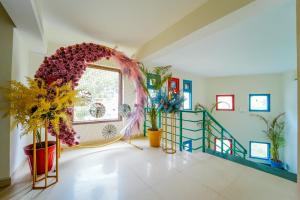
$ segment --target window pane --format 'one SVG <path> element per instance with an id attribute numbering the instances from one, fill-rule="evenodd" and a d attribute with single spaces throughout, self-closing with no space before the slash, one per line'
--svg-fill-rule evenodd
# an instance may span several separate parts
<path id="1" fill-rule="evenodd" d="M 217 106 L 218 110 L 233 110 L 233 96 L 217 96 L 217 101 L 218 105 Z"/>
<path id="2" fill-rule="evenodd" d="M 231 140 L 224 139 L 223 142 L 223 153 L 224 153 L 228 150 L 230 149 L 231 145 Z M 221 152 L 221 139 L 217 139 L 215 140 L 216 146 L 216 150 L 217 152 Z M 229 153 L 231 154 L 231 150 Z"/>
<path id="3" fill-rule="evenodd" d="M 269 96 L 267 95 L 250 95 L 250 112 L 251 110 L 258 111 L 265 111 L 269 110 Z"/>
<path id="4" fill-rule="evenodd" d="M 190 95 L 191 96 L 189 92 L 184 92 L 184 109 L 191 109 L 190 101 L 191 103 L 190 99 Z"/>
<path id="5" fill-rule="evenodd" d="M 250 153 L 250 157 L 264 159 L 269 159 L 269 144 L 267 143 L 263 143 L 251 142 L 250 145 L 250 149 L 251 149 Z"/>
<path id="6" fill-rule="evenodd" d="M 87 91 L 91 94 L 92 98 L 91 102 L 86 105 L 82 106 L 78 106 L 74 108 L 74 121 L 86 121 L 109 120 L 115 120 L 119 118 L 118 113 L 120 89 L 120 73 L 116 71 L 112 71 L 99 68 L 87 68 L 81 79 L 80 79 L 78 87 L 76 89 Z M 94 105 L 100 104 L 99 103 L 103 104 L 105 108 L 105 114 L 98 118 L 92 116 L 90 112 L 90 108 Z"/>

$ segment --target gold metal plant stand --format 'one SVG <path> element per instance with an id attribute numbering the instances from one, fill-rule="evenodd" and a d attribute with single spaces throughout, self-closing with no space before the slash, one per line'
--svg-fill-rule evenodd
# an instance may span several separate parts
<path id="1" fill-rule="evenodd" d="M 48 172 L 48 122 L 46 119 L 45 124 L 45 135 L 44 133 L 45 139 L 45 174 L 38 177 L 37 172 L 37 160 L 36 151 L 37 153 L 36 144 L 36 137 L 37 129 L 34 130 L 33 135 L 33 166 L 32 185 L 32 189 L 45 189 L 57 183 L 58 181 L 58 162 L 60 154 L 60 143 L 58 135 L 56 135 L 56 153 L 55 158 L 56 162 L 55 167 L 55 174 L 53 175 L 49 175 Z M 45 183 L 41 186 L 37 186 L 37 184 L 42 182 L 43 180 L 44 182 Z M 53 179 L 55 180 L 49 183 L 48 178 Z"/>
<path id="2" fill-rule="evenodd" d="M 176 153 L 176 122 L 175 113 L 171 113 L 170 116 L 171 125 L 170 126 L 170 132 L 168 132 L 168 123 L 167 113 L 163 113 L 162 116 L 163 114 L 162 121 L 163 119 L 162 125 L 163 131 L 162 136 L 163 134 L 162 141 L 162 149 L 165 153 L 172 154 Z"/>

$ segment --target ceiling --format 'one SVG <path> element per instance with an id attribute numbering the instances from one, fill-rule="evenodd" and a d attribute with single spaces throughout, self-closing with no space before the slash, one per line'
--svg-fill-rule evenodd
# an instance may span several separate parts
<path id="1" fill-rule="evenodd" d="M 145 60 L 145 62 L 151 65 L 160 65 L 171 64 L 175 68 L 208 77 L 217 76 L 224 76 L 254 74 L 277 73 L 296 69 L 296 9 L 294 0 L 272 1 L 256 1 L 237 11 L 211 24 L 183 39 L 172 46 L 167 48 Z"/>
<path id="2" fill-rule="evenodd" d="M 172 65 L 176 69 L 209 77 L 254 74 L 277 73 L 296 69 L 296 0 L 257 0 L 198 30 L 188 34 L 180 40 L 166 46 L 143 60 L 147 65 Z M 0 0 L 5 7 L 17 27 L 31 35 L 39 42 L 35 42 L 27 37 L 30 45 L 39 47 L 50 42 L 61 44 L 67 44 L 79 42 L 95 42 L 110 46 L 118 46 L 120 50 L 131 56 L 142 46 L 200 6 L 204 5 L 208 0 L 91 0 L 87 1 L 77 0 L 40 0 L 22 1 L 22 5 L 18 0 Z"/>
<path id="3" fill-rule="evenodd" d="M 91 0 L 87 1 L 77 0 L 39 0 L 46 36 L 51 40 L 61 42 L 60 40 L 67 41 L 70 36 L 79 37 L 83 35 L 91 39 L 101 40 L 114 44 L 136 49 L 173 24 L 189 13 L 194 9 L 206 2 L 208 0 L 120 0 Z"/>

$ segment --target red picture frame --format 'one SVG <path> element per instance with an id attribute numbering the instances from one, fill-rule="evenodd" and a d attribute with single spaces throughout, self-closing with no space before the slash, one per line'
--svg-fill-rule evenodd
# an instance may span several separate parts
<path id="1" fill-rule="evenodd" d="M 223 94 L 221 95 L 216 95 L 216 111 L 234 111 L 235 109 L 235 95 L 233 94 Z M 219 108 L 219 102 L 222 102 L 220 101 L 219 100 L 220 97 L 230 97 L 231 99 L 232 108 L 227 109 L 221 108 Z"/>
<path id="2" fill-rule="evenodd" d="M 179 90 L 180 92 L 179 87 L 180 89 L 179 85 L 180 83 L 179 78 L 177 78 L 173 77 L 169 79 L 168 82 L 168 92 L 171 92 L 169 91 L 174 90 L 175 93 L 179 94 Z"/>
<path id="3" fill-rule="evenodd" d="M 233 148 L 232 143 L 232 139 L 225 139 L 224 137 L 224 140 L 228 140 L 230 144 L 229 145 L 230 151 L 230 155 L 234 154 L 233 153 L 232 146 Z M 216 146 L 217 140 L 221 140 L 221 138 L 216 138 L 215 136 L 214 141 L 214 145 L 215 143 L 214 148 L 214 150 L 217 151 L 217 144 Z M 220 147 L 219 147 L 220 149 L 222 148 Z"/>

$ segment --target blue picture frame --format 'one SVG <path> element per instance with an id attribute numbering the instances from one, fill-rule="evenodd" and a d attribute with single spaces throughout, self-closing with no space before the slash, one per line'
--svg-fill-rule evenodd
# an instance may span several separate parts
<path id="1" fill-rule="evenodd" d="M 187 152 L 192 152 L 193 149 L 192 144 L 192 140 L 191 139 L 186 141 L 185 140 L 182 144 L 183 148 L 183 150 L 189 151 Z"/>
<path id="2" fill-rule="evenodd" d="M 270 112 L 271 110 L 271 95 L 269 94 L 249 94 L 249 112 Z M 257 96 L 267 97 L 267 108 L 265 109 L 255 109 L 251 108 L 251 100 L 252 98 L 250 97 L 254 97 Z"/>
<path id="3" fill-rule="evenodd" d="M 262 160 L 269 161 L 270 159 L 270 152 L 271 144 L 268 142 L 253 141 L 249 141 L 249 158 Z M 265 158 L 258 157 L 254 156 L 252 156 L 251 145 L 252 143 L 267 144 L 268 148 L 267 157 Z"/>
<path id="4" fill-rule="evenodd" d="M 186 110 L 192 110 L 192 81 L 190 80 L 183 80 L 183 87 L 182 85 L 183 89 L 183 93 L 187 92 L 189 95 L 189 108 L 187 109 L 183 109 Z"/>

